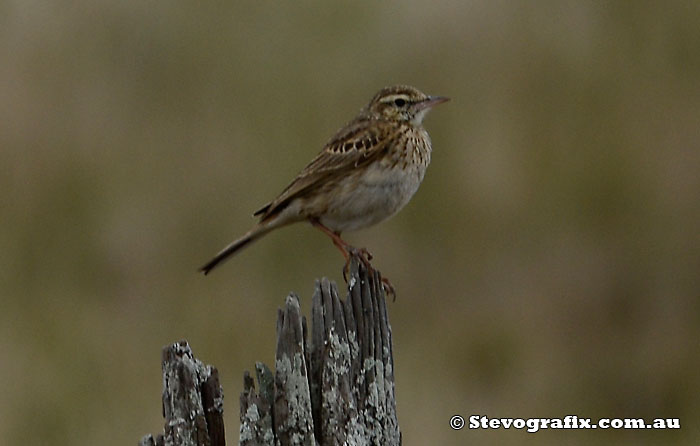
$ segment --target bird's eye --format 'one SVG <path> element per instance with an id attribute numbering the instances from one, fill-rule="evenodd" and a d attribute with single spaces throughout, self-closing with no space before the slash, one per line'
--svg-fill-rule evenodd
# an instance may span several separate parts
<path id="1" fill-rule="evenodd" d="M 403 107 L 406 103 L 407 102 L 403 99 L 399 98 L 397 100 L 396 98 L 394 102 L 397 107 Z"/>

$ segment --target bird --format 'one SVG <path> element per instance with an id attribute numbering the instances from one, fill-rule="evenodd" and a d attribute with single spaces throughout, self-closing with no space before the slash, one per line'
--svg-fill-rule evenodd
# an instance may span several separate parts
<path id="1" fill-rule="evenodd" d="M 424 117 L 435 106 L 450 100 L 442 96 L 430 96 L 411 86 L 398 85 L 382 88 L 360 111 L 355 118 L 344 126 L 325 144 L 320 152 L 277 197 L 254 213 L 260 219 L 248 232 L 225 247 L 199 270 L 206 275 L 223 262 L 242 249 L 275 229 L 294 223 L 307 221 L 328 235 L 346 259 L 345 274 L 352 254 L 358 254 L 367 266 L 372 257 L 366 249 L 356 249 L 341 238 L 341 233 L 369 227 L 389 218 L 405 206 L 416 192 L 423 179 L 431 159 L 432 145 L 430 137 L 422 125 Z"/>

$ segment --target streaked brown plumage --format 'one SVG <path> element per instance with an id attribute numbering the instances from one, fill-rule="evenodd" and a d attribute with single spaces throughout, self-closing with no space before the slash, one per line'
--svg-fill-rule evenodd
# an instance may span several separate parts
<path id="1" fill-rule="evenodd" d="M 431 142 L 428 133 L 422 126 L 422 120 L 430 108 L 449 99 L 441 97 L 429 96 L 410 86 L 394 86 L 381 89 L 360 112 L 356 118 L 336 133 L 323 149 L 278 197 L 255 213 L 261 219 L 249 232 L 226 247 L 200 270 L 205 274 L 245 246 L 276 228 L 292 223 L 307 220 L 330 236 L 335 244 L 348 260 L 350 246 L 340 238 L 341 232 L 359 229 L 375 224 L 395 214 L 408 202 L 420 185 L 430 160 Z"/>

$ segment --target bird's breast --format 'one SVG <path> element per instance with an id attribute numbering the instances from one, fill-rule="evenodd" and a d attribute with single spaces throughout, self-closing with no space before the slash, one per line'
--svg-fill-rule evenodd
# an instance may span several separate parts
<path id="1" fill-rule="evenodd" d="M 423 179 L 430 157 L 429 145 L 425 150 L 418 152 L 415 147 L 406 147 L 407 152 L 390 155 L 359 168 L 341 182 L 325 211 L 320 218 L 322 223 L 335 231 L 341 232 L 356 230 L 376 224 L 392 216 L 408 203 L 417 190 Z"/>

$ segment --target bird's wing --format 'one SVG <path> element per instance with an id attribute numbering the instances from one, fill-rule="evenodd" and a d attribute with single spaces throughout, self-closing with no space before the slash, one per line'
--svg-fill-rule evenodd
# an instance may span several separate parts
<path id="1" fill-rule="evenodd" d="M 279 196 L 254 214 L 261 217 L 261 222 L 283 210 L 293 199 L 312 193 L 331 180 L 335 181 L 347 175 L 354 170 L 370 162 L 385 151 L 399 134 L 400 126 L 388 125 L 375 126 L 372 121 L 366 119 L 356 121 L 343 128 L 327 143 L 319 154 L 311 161 L 283 191 Z"/>

